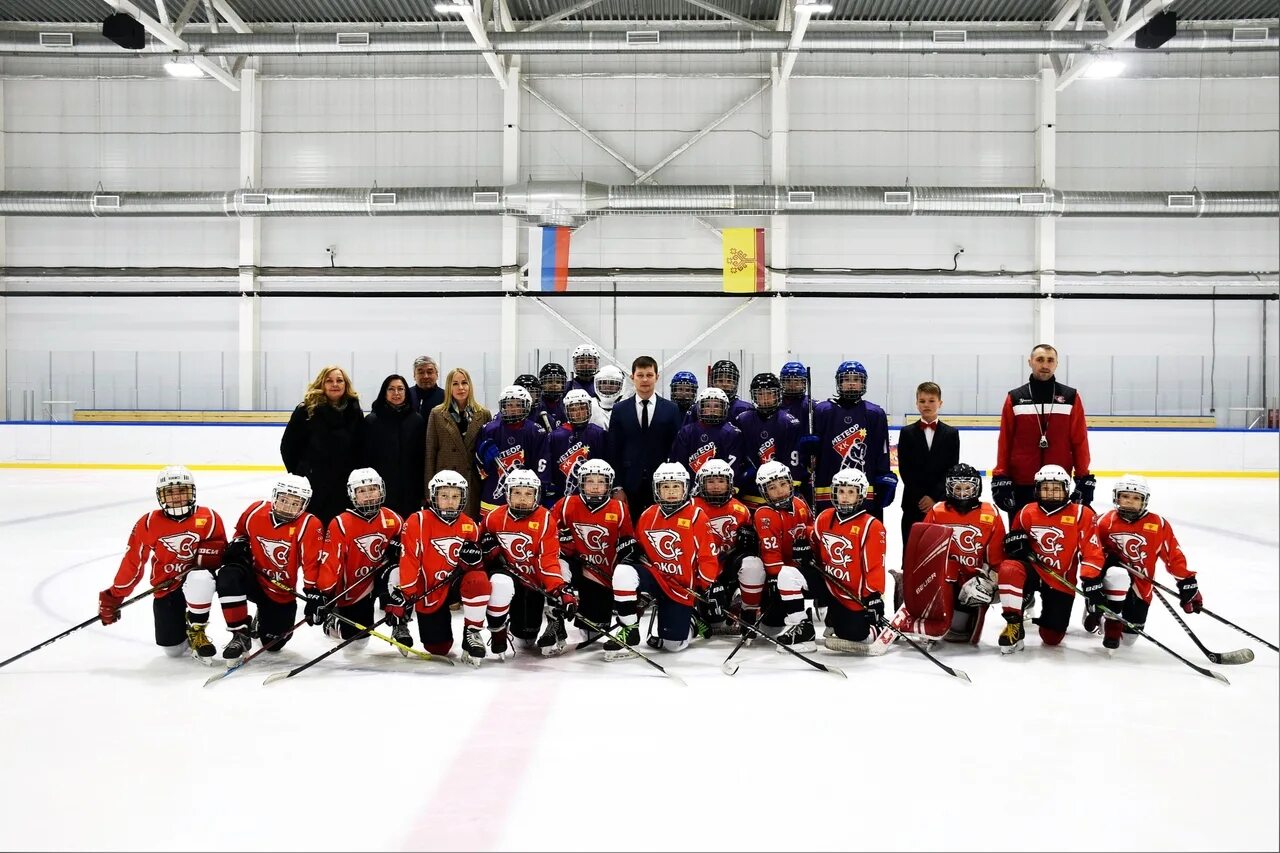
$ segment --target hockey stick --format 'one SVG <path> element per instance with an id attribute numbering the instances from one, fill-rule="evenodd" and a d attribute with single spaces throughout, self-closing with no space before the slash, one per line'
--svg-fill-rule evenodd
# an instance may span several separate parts
<path id="1" fill-rule="evenodd" d="M 779 649 L 783 650 L 798 658 L 817 670 L 843 678 L 848 677 L 839 667 L 829 666 L 817 661 L 790 647 L 779 642 L 761 631 L 757 627 L 749 624 L 730 611 L 723 610 L 725 617 L 748 631 L 755 636 L 761 637 Z M 705 604 L 711 603 L 707 598 L 689 587 L 678 587 L 680 591 L 690 596 L 695 600 Z M 728 660 L 721 666 L 726 675 L 732 676 L 738 671 L 739 665 L 727 666 Z M 763 615 L 763 606 L 760 611 Z"/>
<path id="2" fill-rule="evenodd" d="M 451 659 L 422 651 L 402 643 L 392 637 L 362 625 L 355 621 L 337 612 L 336 604 L 328 611 L 334 618 L 360 631 L 367 631 L 369 635 L 388 643 L 396 648 L 406 655 L 412 654 L 423 660 L 441 662 L 451 666 L 455 665 Z M 306 601 L 306 596 L 298 591 L 271 578 L 255 568 L 257 572 L 272 585 L 302 601 Z M 346 589 L 332 598 L 335 602 L 352 589 L 364 578 L 358 580 Z M 370 595 L 374 594 L 371 588 Z"/>
<path id="3" fill-rule="evenodd" d="M 1198 665 L 1184 657 L 1147 633 L 1143 628 L 1125 619 L 1104 604 L 1102 605 L 1095 605 L 1095 609 L 1105 615 L 1110 614 L 1112 618 L 1118 620 L 1128 627 L 1135 633 L 1147 639 L 1197 672 L 1227 685 L 1231 684 L 1223 675 Z M 1030 559 L 1042 570 L 1052 578 L 1075 592 L 1087 601 L 1082 590 L 1078 587 L 1070 583 L 1062 576 L 1045 564 L 1038 554 L 1033 551 Z"/>
<path id="4" fill-rule="evenodd" d="M 739 665 L 729 666 L 731 660 L 749 641 L 752 637 L 751 631 L 743 631 L 739 640 L 731 652 L 722 663 L 721 670 L 727 675 L 731 676 L 736 673 Z M 760 609 L 760 613 L 751 627 L 753 630 L 758 629 L 763 617 L 764 609 L 763 604 Z"/>
<path id="5" fill-rule="evenodd" d="M 628 650 L 641 660 L 660 671 L 664 675 L 683 686 L 687 686 L 685 681 L 659 664 L 650 657 L 633 646 L 629 646 L 614 634 L 578 613 L 575 618 L 590 629 L 612 640 L 622 648 Z M 523 572 L 509 565 L 504 554 L 502 560 L 508 571 L 518 582 L 542 596 L 546 601 L 554 606 L 558 605 L 547 592 L 524 577 Z"/>
<path id="6" fill-rule="evenodd" d="M 1280 648 L 1222 617 L 1206 608 L 1202 608 L 1199 612 L 1212 618 L 1232 628 L 1250 638 L 1261 643 L 1274 651 L 1280 652 Z M 1165 592 L 1171 595 L 1180 595 L 1177 591 L 1145 575 L 1141 575 L 1152 584 L 1154 588 Z"/>
<path id="7" fill-rule="evenodd" d="M 1161 593 L 1155 586 L 1152 578 L 1143 571 L 1124 563 L 1119 564 L 1136 578 L 1140 578 L 1153 583 L 1153 593 L 1183 629 L 1195 644 L 1212 663 L 1224 665 L 1236 665 L 1251 662 L 1256 657 L 1251 649 L 1239 649 L 1223 653 L 1210 650 L 1204 645 L 1173 606 Z"/>
<path id="8" fill-rule="evenodd" d="M 81 629 L 100 622 L 100 614 L 95 616 L 69 628 L 58 634 L 0 663 L 1 668 L 49 645 Z M 168 579 L 120 603 L 119 610 L 152 595 L 161 589 L 171 589 L 177 581 L 195 568 L 191 566 Z"/>

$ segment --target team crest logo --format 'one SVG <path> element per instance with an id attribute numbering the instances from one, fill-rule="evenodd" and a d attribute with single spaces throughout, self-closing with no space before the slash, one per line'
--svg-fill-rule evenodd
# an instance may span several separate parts
<path id="1" fill-rule="evenodd" d="M 161 543 L 181 561 L 189 561 L 195 559 L 195 546 L 200 538 L 195 532 L 184 532 L 161 537 L 157 540 Z"/>
<path id="2" fill-rule="evenodd" d="M 600 525 L 574 522 L 573 527 L 577 538 L 587 550 L 598 552 L 604 552 L 607 545 L 608 530 Z"/>
<path id="3" fill-rule="evenodd" d="M 496 535 L 503 548 L 510 557 L 517 562 L 526 562 L 533 558 L 532 546 L 533 542 L 532 537 L 525 533 L 515 532 L 498 532 Z"/>
<path id="4" fill-rule="evenodd" d="M 1062 535 L 1060 531 L 1052 527 L 1031 526 L 1028 532 L 1035 540 L 1039 550 L 1044 556 L 1056 555 L 1063 550 L 1061 539 Z"/>
<path id="5" fill-rule="evenodd" d="M 459 549 L 464 540 L 459 537 L 445 537 L 430 540 L 431 544 L 435 551 L 447 561 L 451 565 L 455 565 L 457 561 Z"/>
<path id="6" fill-rule="evenodd" d="M 1142 535 L 1131 533 L 1112 533 L 1107 536 L 1121 553 L 1125 560 L 1137 566 L 1144 565 L 1147 559 L 1146 549 L 1147 541 Z"/>
<path id="7" fill-rule="evenodd" d="M 684 551 L 679 546 L 680 537 L 674 531 L 666 530 L 646 530 L 645 535 L 654 551 L 662 560 L 673 561 L 678 560 Z"/>
<path id="8" fill-rule="evenodd" d="M 387 542 L 387 538 L 382 533 L 373 533 L 356 537 L 353 541 L 357 548 L 370 562 L 375 563 L 381 562 L 385 554 Z"/>
<path id="9" fill-rule="evenodd" d="M 287 541 L 268 539 L 257 537 L 258 542 L 269 561 L 278 569 L 283 570 L 287 568 L 291 550 L 291 544 Z"/>
<path id="10" fill-rule="evenodd" d="M 980 550 L 980 541 L 981 531 L 976 527 L 968 525 L 951 525 L 951 538 L 961 551 L 970 554 L 974 554 Z"/>
<path id="11" fill-rule="evenodd" d="M 854 425 L 837 435 L 831 445 L 841 460 L 841 469 L 855 467 L 860 469 L 864 468 L 865 458 L 867 449 L 866 442 L 867 430 L 859 425 Z"/>
<path id="12" fill-rule="evenodd" d="M 716 443 L 712 442 L 702 446 L 696 450 L 689 460 L 691 470 L 695 474 L 709 461 L 715 458 L 717 450 Z"/>
<path id="13" fill-rule="evenodd" d="M 507 449 L 499 454 L 496 461 L 497 468 L 500 472 L 505 473 L 517 467 L 524 467 L 525 455 L 523 446 L 516 446 Z"/>
<path id="14" fill-rule="evenodd" d="M 849 561 L 849 549 L 853 548 L 849 540 L 840 536 L 828 533 L 822 533 L 821 536 L 823 545 L 827 553 L 828 562 L 832 565 L 838 567 L 846 566 Z"/>
<path id="15" fill-rule="evenodd" d="M 770 436 L 764 443 L 760 445 L 758 453 L 759 457 L 760 465 L 773 460 L 775 458 L 776 446 L 775 440 Z"/>
<path id="16" fill-rule="evenodd" d="M 709 519 L 709 524 L 716 536 L 723 542 L 729 542 L 734 536 L 738 526 L 735 518 L 731 515 L 726 515 Z"/>
<path id="17" fill-rule="evenodd" d="M 583 443 L 577 442 L 556 460 L 560 470 L 567 478 L 573 475 L 575 468 L 590 457 L 590 450 Z"/>

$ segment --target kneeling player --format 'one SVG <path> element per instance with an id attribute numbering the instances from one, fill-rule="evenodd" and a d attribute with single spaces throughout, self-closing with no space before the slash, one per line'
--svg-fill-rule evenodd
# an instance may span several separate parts
<path id="1" fill-rule="evenodd" d="M 1035 474 L 1035 501 L 1021 508 L 1012 519 L 1004 544 L 1005 559 L 999 566 L 999 592 L 1006 624 L 998 640 L 1001 653 L 1008 654 L 1023 649 L 1025 636 L 1024 619 L 1025 598 L 1040 590 L 1042 604 L 1038 625 L 1042 644 L 1057 646 L 1065 636 L 1074 599 L 1077 570 L 1086 592 L 1098 581 L 1104 559 L 1096 536 L 1094 512 L 1086 505 L 1068 503 L 1074 483 L 1069 474 L 1058 465 L 1046 465 Z M 1050 572 L 1059 576 L 1062 580 L 1055 579 Z"/>
<path id="2" fill-rule="evenodd" d="M 152 597 L 156 643 L 172 658 L 188 652 L 202 662 L 210 665 L 217 650 L 205 634 L 215 586 L 214 575 L 227 545 L 223 522 L 214 510 L 196 504 L 196 490 L 192 473 L 183 466 L 169 466 L 157 476 L 155 494 L 160 507 L 141 517 L 135 524 L 112 586 L 99 593 L 99 617 L 104 626 L 119 621 L 121 604 L 139 583 L 151 558 L 150 584 L 155 587 L 168 581 L 172 584 L 156 591 Z M 175 579 L 185 573 L 180 585 Z"/>
<path id="3" fill-rule="evenodd" d="M 454 644 L 449 601 L 461 599 L 464 623 L 461 656 L 464 662 L 477 666 L 485 656 L 485 644 L 481 634 L 487 609 L 491 623 L 505 620 L 506 604 L 497 609 L 492 606 L 493 585 L 482 567 L 482 552 L 477 543 L 479 536 L 478 524 L 461 510 L 467 499 L 467 482 L 463 476 L 452 470 L 443 470 L 434 475 L 428 485 L 428 506 L 413 514 L 405 524 L 396 586 L 385 612 L 397 626 L 406 622 L 410 608 L 416 612 L 420 638 L 425 649 L 432 654 L 446 656 Z M 492 649 L 499 660 L 510 657 L 504 624 L 490 633 Z M 510 578 L 504 578 L 506 603 L 510 601 Z"/>
<path id="4" fill-rule="evenodd" d="M 580 594 L 579 618 L 606 629 L 611 624 L 620 592 L 634 604 L 634 589 L 618 591 L 614 584 L 617 563 L 631 559 L 635 544 L 633 525 L 625 500 L 611 495 L 615 475 L 612 466 L 602 459 L 590 459 L 578 466 L 576 475 L 578 482 L 576 490 L 558 502 L 552 512 L 559 534 L 562 571 L 567 569 Z M 587 641 L 600 636 L 583 621 L 578 621 Z"/>
<path id="5" fill-rule="evenodd" d="M 1103 591 L 1101 596 L 1088 587 L 1085 591 L 1093 594 L 1093 605 L 1101 597 L 1108 609 L 1141 628 L 1145 625 L 1153 593 L 1152 579 L 1158 561 L 1163 561 L 1168 572 L 1176 579 L 1181 607 L 1188 613 L 1200 612 L 1203 607 L 1203 598 L 1198 588 L 1197 576 L 1187 568 L 1187 561 L 1168 521 L 1147 509 L 1151 491 L 1144 477 L 1126 474 L 1115 483 L 1112 494 L 1115 508 L 1100 517 L 1097 527 L 1097 537 L 1104 551 L 1106 568 L 1102 581 Z M 1110 650 L 1118 648 L 1122 640 L 1130 646 L 1138 635 L 1121 621 L 1107 616 L 1103 623 L 1103 645 Z M 1091 606 L 1086 614 L 1086 628 L 1095 632 L 1100 614 Z M 1134 570 L 1146 577 L 1134 577 L 1126 568 Z"/>
<path id="6" fill-rule="evenodd" d="M 559 547 L 555 521 L 547 509 L 539 505 L 541 481 L 534 472 L 521 468 L 507 474 L 505 488 L 506 503 L 495 508 L 483 521 L 485 536 L 481 547 L 489 561 L 502 567 L 491 575 L 493 589 L 489 612 L 501 614 L 498 624 L 491 618 L 489 628 L 501 630 L 507 627 L 508 613 L 502 609 L 509 606 L 510 632 L 522 648 L 528 648 L 535 643 L 545 657 L 563 653 L 567 638 L 564 620 L 576 616 L 578 605 L 577 592 L 562 572 L 559 560 Z M 539 635 L 545 611 L 547 624 Z"/>
<path id="7" fill-rule="evenodd" d="M 747 505 L 733 496 L 734 469 L 727 462 L 713 459 L 704 464 L 697 474 L 694 504 L 706 514 L 711 531 L 719 568 L 718 577 L 708 590 L 708 604 L 698 607 L 698 618 L 704 621 L 711 634 L 737 633 L 737 626 L 729 625 L 725 615 L 739 586 L 739 576 L 743 563 L 749 560 L 756 564 L 748 573 L 763 577 L 763 566 L 758 555 L 758 542 Z"/>
<path id="8" fill-rule="evenodd" d="M 822 511 L 815 520 L 813 537 L 819 549 L 818 562 L 827 588 L 833 600 L 827 611 L 827 624 L 833 631 L 823 639 L 827 649 L 856 654 L 866 654 L 877 633 L 877 627 L 883 621 L 884 609 L 886 531 L 882 522 L 866 511 L 864 503 L 870 486 L 862 471 L 850 468 L 837 472 L 831 480 L 832 506 Z"/>
<path id="9" fill-rule="evenodd" d="M 652 597 L 657 608 L 658 636 L 649 638 L 649 645 L 668 651 L 678 651 L 687 647 L 692 636 L 695 593 L 702 594 L 714 581 L 719 571 L 710 526 L 704 512 L 690 501 L 688 475 L 680 463 L 669 462 L 659 466 L 653 475 L 654 504 L 644 511 L 636 523 L 636 537 L 641 565 L 619 564 L 615 570 L 615 589 L 617 593 L 619 619 L 623 626 L 620 633 L 627 646 L 634 646 L 639 638 L 636 593 L 641 591 Z M 626 657 L 626 649 L 611 640 L 605 646 L 606 650 Z"/>
<path id="10" fill-rule="evenodd" d="M 1005 532 L 1001 517 L 991 504 L 981 501 L 982 481 L 980 473 L 968 464 L 954 465 L 947 473 L 944 481 L 945 499 L 934 504 L 921 523 L 949 528 L 950 545 L 943 578 L 937 586 L 932 585 L 927 595 L 914 595 L 905 608 L 908 622 L 898 627 L 922 635 L 925 640 L 942 639 L 976 645 L 980 638 L 987 610 L 996 594 L 998 568 L 1004 560 L 1003 543 Z M 918 593 L 921 584 L 929 584 L 927 553 L 919 553 L 916 560 L 903 560 L 910 573 L 904 587 Z M 928 551 L 925 545 L 917 545 L 917 551 Z"/>
<path id="11" fill-rule="evenodd" d="M 217 577 L 217 590 L 226 624 L 233 636 L 223 650 L 223 658 L 231 665 L 251 649 L 252 636 L 258 636 L 264 648 L 277 653 L 289 640 L 297 612 L 297 604 L 294 594 L 300 570 L 306 587 L 314 588 L 318 582 L 323 546 L 323 526 L 315 516 L 304 512 L 313 492 L 306 478 L 285 473 L 275 484 L 270 501 L 256 501 L 241 514 Z M 257 608 L 251 632 L 248 610 L 249 601 Z"/>
<path id="12" fill-rule="evenodd" d="M 804 500 L 794 493 L 792 474 L 788 466 L 775 460 L 761 465 L 756 475 L 757 490 L 767 503 L 756 510 L 753 523 L 759 542 L 760 562 L 743 560 L 739 575 L 744 620 L 754 621 L 756 609 L 764 606 L 762 622 L 767 628 L 781 628 L 777 641 L 800 651 L 811 651 L 816 648 L 813 622 L 803 605 L 807 591 L 819 608 L 829 606 L 830 599 L 826 589 L 819 581 L 821 571 L 814 565 L 812 542 L 812 513 Z M 766 582 L 776 585 L 776 595 L 762 602 Z"/>
<path id="13" fill-rule="evenodd" d="M 384 506 L 385 490 L 381 476 L 372 467 L 353 470 L 348 478 L 347 491 L 351 506 L 329 522 L 325 550 L 316 590 L 307 590 L 306 616 L 311 624 L 324 624 L 325 634 L 336 640 L 349 640 L 361 631 L 348 622 L 333 618 L 331 611 L 368 628 L 373 622 L 375 598 L 388 596 L 391 576 L 400 560 L 399 540 L 403 524 L 399 515 Z M 368 645 L 368 634 L 346 646 L 345 653 L 354 653 Z M 403 625 L 392 633 L 398 642 L 412 641 Z"/>

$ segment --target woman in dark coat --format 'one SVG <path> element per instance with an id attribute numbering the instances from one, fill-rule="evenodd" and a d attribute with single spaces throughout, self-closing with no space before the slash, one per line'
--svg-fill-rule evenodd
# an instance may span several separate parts
<path id="1" fill-rule="evenodd" d="M 385 486 L 385 505 L 405 518 L 422 508 L 424 481 L 425 434 L 426 422 L 413 408 L 408 399 L 408 386 L 403 376 L 390 375 L 383 382 L 377 399 L 365 419 L 363 464 L 374 468 L 382 476 Z"/>
<path id="2" fill-rule="evenodd" d="M 303 401 L 294 411 L 285 429 L 281 442 L 281 457 L 288 472 L 308 478 L 314 493 L 307 509 L 325 524 L 346 508 L 348 501 L 346 490 L 347 478 L 352 470 L 361 466 L 362 440 L 364 420 L 358 397 L 345 371 L 337 366 L 325 366 L 307 388 Z"/>

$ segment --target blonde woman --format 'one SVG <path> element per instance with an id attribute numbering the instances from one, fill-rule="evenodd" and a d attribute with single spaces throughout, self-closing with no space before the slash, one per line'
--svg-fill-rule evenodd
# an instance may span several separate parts
<path id="1" fill-rule="evenodd" d="M 453 368 L 447 375 L 445 383 L 446 401 L 431 410 L 427 425 L 425 479 L 427 483 L 440 470 L 453 470 L 464 476 L 468 482 L 466 513 L 473 519 L 479 518 L 480 482 L 475 462 L 476 443 L 482 428 L 491 418 L 490 411 L 476 402 L 470 373 L 462 368 Z"/>
<path id="2" fill-rule="evenodd" d="M 281 442 L 281 457 L 289 473 L 307 477 L 314 491 L 308 510 L 326 524 L 347 507 L 346 483 L 351 471 L 362 466 L 362 443 L 364 419 L 358 396 L 347 374 L 341 367 L 331 365 L 322 368 L 306 390 L 303 401 L 294 411 L 285 429 Z"/>

